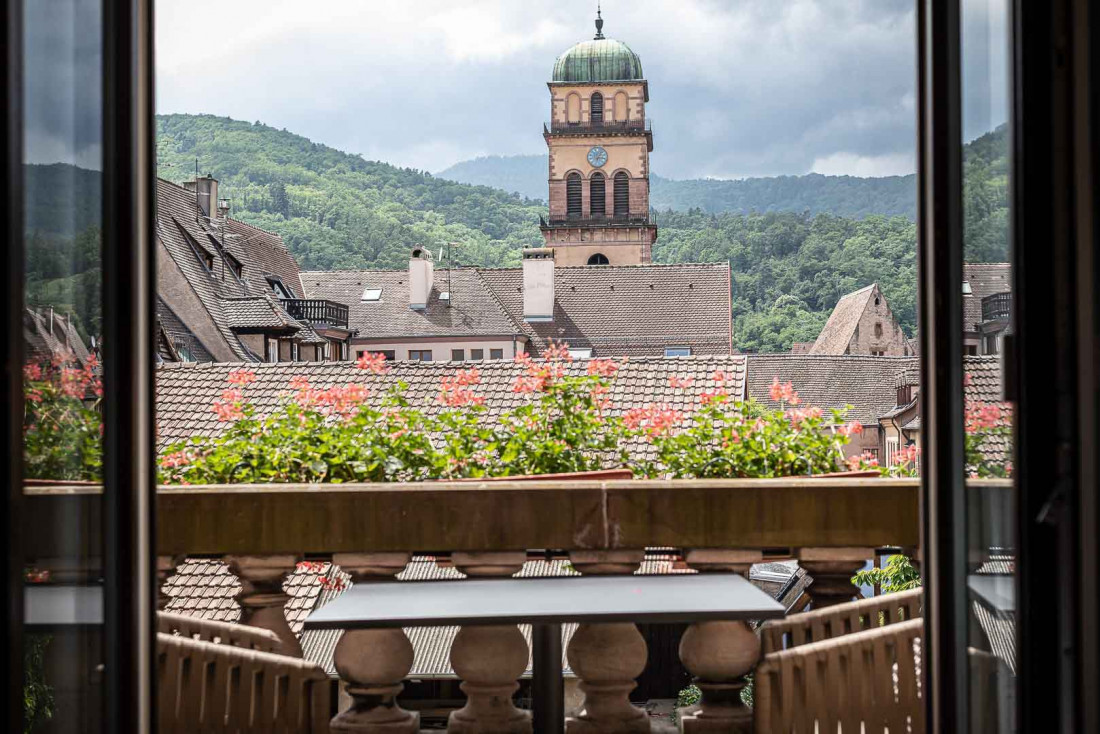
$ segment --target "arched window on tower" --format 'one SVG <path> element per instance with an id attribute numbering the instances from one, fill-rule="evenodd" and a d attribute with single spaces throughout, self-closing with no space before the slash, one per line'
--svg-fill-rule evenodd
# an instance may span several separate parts
<path id="1" fill-rule="evenodd" d="M 592 123 L 602 123 L 603 119 L 603 114 L 604 102 L 602 94 L 598 92 L 594 92 L 591 97 L 590 102 L 590 119 Z"/>
<path id="2" fill-rule="evenodd" d="M 590 180 L 590 211 L 593 216 L 604 216 L 606 213 L 606 181 L 603 173 L 596 171 L 592 176 Z"/>
<path id="3" fill-rule="evenodd" d="M 582 212 L 582 180 L 579 173 L 573 172 L 567 176 L 566 184 L 567 212 L 567 216 L 580 216 Z"/>
<path id="4" fill-rule="evenodd" d="M 609 260 L 604 254 L 600 253 L 596 253 L 591 255 L 587 261 L 587 265 L 609 265 Z"/>
<path id="5" fill-rule="evenodd" d="M 615 120 L 621 122 L 629 120 L 628 96 L 625 93 L 620 91 L 615 95 L 614 102 L 614 116 Z"/>
<path id="6" fill-rule="evenodd" d="M 629 213 L 629 178 L 626 172 L 619 171 L 614 177 L 614 216 L 627 216 Z"/>

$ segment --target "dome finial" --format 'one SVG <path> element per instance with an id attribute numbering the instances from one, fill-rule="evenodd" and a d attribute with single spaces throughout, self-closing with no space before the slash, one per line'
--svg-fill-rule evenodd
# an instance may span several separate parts
<path id="1" fill-rule="evenodd" d="M 601 15 L 601 9 L 600 4 L 598 1 L 597 17 L 595 21 L 596 33 L 593 40 L 605 39 L 602 30 L 604 22 Z"/>

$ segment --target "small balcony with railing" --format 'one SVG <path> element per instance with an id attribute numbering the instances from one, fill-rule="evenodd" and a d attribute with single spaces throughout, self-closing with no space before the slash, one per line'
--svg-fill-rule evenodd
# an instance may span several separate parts
<path id="1" fill-rule="evenodd" d="M 619 227 L 642 227 L 657 226 L 658 222 L 657 212 L 651 210 L 643 214 L 632 213 L 620 214 L 591 214 L 585 215 L 581 213 L 560 215 L 540 216 L 540 228 L 544 230 L 549 229 L 559 229 L 575 227 L 582 228 Z"/>
<path id="2" fill-rule="evenodd" d="M 1011 292 L 1004 292 L 986 296 L 981 299 L 981 312 L 983 324 L 998 322 L 1008 322 L 1010 319 L 1013 298 Z"/>
<path id="3" fill-rule="evenodd" d="M 324 299 L 296 299 L 288 298 L 280 300 L 282 307 L 296 320 L 305 321 L 313 325 L 344 329 L 348 327 L 349 310 L 347 305 Z"/>
<path id="4" fill-rule="evenodd" d="M 614 120 L 597 120 L 575 121 L 554 120 L 544 124 L 544 135 L 599 135 L 622 134 L 637 134 L 652 135 L 652 120 L 648 119 Z"/>

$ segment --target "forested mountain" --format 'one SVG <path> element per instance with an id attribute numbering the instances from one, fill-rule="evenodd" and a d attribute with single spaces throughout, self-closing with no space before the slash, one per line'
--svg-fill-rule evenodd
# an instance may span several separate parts
<path id="1" fill-rule="evenodd" d="M 850 217 L 874 215 L 899 215 L 915 219 L 916 209 L 915 175 L 869 178 L 814 174 L 729 180 L 707 179 L 673 180 L 653 174 L 651 178 L 651 206 L 659 211 L 700 209 L 708 213 L 743 213 L 781 211 L 824 213 Z M 547 194 L 547 159 L 545 155 L 488 156 L 458 163 L 437 174 L 441 178 L 469 184 L 490 186 L 544 201 Z"/>
<path id="2" fill-rule="evenodd" d="M 219 196 L 231 198 L 231 215 L 248 223 L 280 233 L 304 269 L 395 268 L 406 266 L 409 252 L 415 244 L 434 245 L 451 241 L 463 243 L 459 254 L 461 264 L 490 265 L 518 264 L 521 248 L 543 242 L 538 229 L 539 203 L 486 187 L 475 187 L 435 178 L 428 173 L 366 160 L 265 125 L 206 115 L 158 115 L 158 175 L 177 182 L 192 178 L 196 167 L 220 180 Z"/>
<path id="3" fill-rule="evenodd" d="M 158 118 L 158 173 L 177 183 L 194 177 L 195 165 L 220 179 L 220 196 L 231 197 L 234 217 L 280 233 L 304 268 L 327 269 L 370 267 L 403 268 L 413 244 L 435 247 L 447 241 L 461 242 L 461 263 L 491 266 L 516 265 L 522 247 L 543 243 L 537 225 L 543 204 L 491 188 L 454 183 L 423 172 L 367 161 L 268 126 L 209 116 L 172 115 Z M 734 342 L 742 350 L 786 351 L 794 341 L 813 340 L 841 295 L 877 281 L 910 336 L 916 325 L 916 229 L 909 217 L 870 215 L 855 219 L 795 207 L 796 211 L 751 213 L 709 213 L 700 206 L 684 211 L 662 211 L 654 257 L 659 263 L 731 261 L 734 279 Z M 90 192 L 73 218 L 65 197 L 51 206 L 51 189 L 95 173 L 63 166 L 30 167 L 28 199 L 36 207 L 28 221 L 30 294 L 38 301 L 71 310 L 71 293 L 92 290 L 69 287 L 98 265 L 97 194 Z M 964 156 L 967 259 L 973 262 L 1006 259 L 1007 184 L 1006 133 L 1003 127 L 968 144 Z"/>

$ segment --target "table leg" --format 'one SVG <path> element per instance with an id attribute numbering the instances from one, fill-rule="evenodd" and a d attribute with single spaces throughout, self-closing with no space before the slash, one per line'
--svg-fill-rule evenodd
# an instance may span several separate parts
<path id="1" fill-rule="evenodd" d="M 554 623 L 537 623 L 532 625 L 533 676 L 532 685 L 533 729 L 534 734 L 564 734 L 564 708 L 563 695 L 561 624 Z"/>

